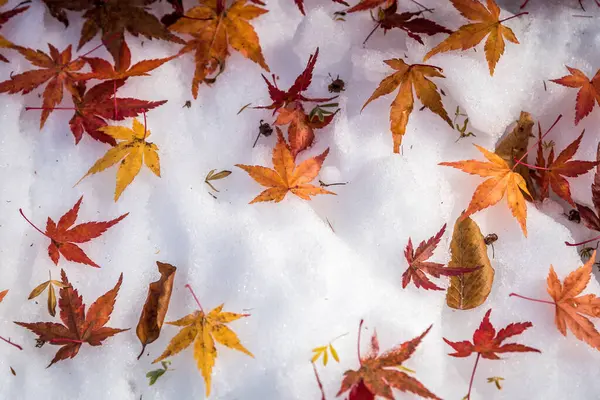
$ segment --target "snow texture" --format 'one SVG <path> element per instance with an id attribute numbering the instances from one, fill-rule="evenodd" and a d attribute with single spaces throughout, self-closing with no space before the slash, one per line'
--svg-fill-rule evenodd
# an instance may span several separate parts
<path id="1" fill-rule="evenodd" d="M 447 93 L 443 100 L 451 116 L 457 105 L 468 115 L 473 136 L 456 142 L 458 134 L 439 117 L 415 105 L 403 144 L 403 156 L 393 154 L 388 116 L 393 94 L 377 100 L 360 112 L 363 103 L 390 69 L 381 61 L 399 56 L 414 64 L 445 35 L 427 38 L 423 47 L 399 31 L 377 32 L 365 46 L 361 44 L 373 25 L 367 12 L 346 16 L 346 23 L 331 19 L 340 6 L 326 1 L 306 0 L 307 15 L 303 18 L 291 0 L 269 0 L 269 13 L 254 21 L 267 61 L 282 88 L 289 87 L 317 46 L 321 50 L 309 94 L 325 97 L 330 73 L 347 81 L 339 100 L 342 110 L 332 125 L 317 132 L 316 143 L 302 157 L 313 156 L 330 147 L 320 178 L 327 182 L 349 182 L 332 188 L 338 196 L 320 196 L 308 203 L 290 195 L 280 204 L 247 204 L 262 189 L 234 164 L 269 165 L 275 136 L 261 137 L 255 149 L 251 148 L 261 119 L 273 121 L 268 111 L 248 110 L 235 115 L 245 103 L 269 104 L 259 67 L 234 51 L 216 85 L 204 86 L 189 110 L 182 105 L 191 98 L 192 57 L 186 55 L 162 66 L 149 77 L 130 79 L 118 94 L 148 100 L 168 100 L 167 104 L 147 113 L 149 130 L 160 150 L 162 178 L 144 169 L 116 204 L 113 200 L 115 169 L 95 175 L 72 187 L 107 147 L 86 137 L 76 147 L 68 126 L 70 111 L 55 111 L 40 133 L 38 112 L 24 109 L 41 103 L 38 90 L 26 96 L 1 94 L 0 197 L 0 289 L 11 289 L 0 308 L 0 334 L 24 346 L 23 352 L 0 342 L 0 399 L 202 399 L 205 387 L 189 349 L 172 358 L 172 369 L 150 388 L 145 375 L 178 328 L 165 325 L 159 340 L 149 346 L 140 361 L 135 329 L 149 282 L 157 279 L 156 260 L 175 264 L 178 269 L 167 320 L 176 320 L 197 307 L 184 285 L 191 284 L 206 310 L 225 302 L 225 310 L 253 314 L 231 325 L 255 358 L 221 347 L 213 374 L 212 399 L 319 399 L 320 395 L 309 360 L 313 349 L 346 332 L 335 344 L 342 361 L 318 367 L 329 400 L 335 398 L 344 370 L 357 368 L 356 336 L 359 319 L 365 318 L 364 348 L 373 329 L 377 328 L 383 350 L 416 336 L 433 323 L 432 329 L 407 365 L 428 388 L 442 398 L 461 399 L 466 393 L 475 357 L 460 359 L 447 356 L 451 349 L 441 339 L 468 340 L 490 306 L 492 323 L 499 328 L 510 322 L 532 321 L 534 326 L 518 338 L 520 342 L 541 349 L 542 353 L 507 354 L 501 361 L 481 360 L 475 379 L 472 399 L 592 399 L 600 393 L 600 354 L 570 334 L 565 338 L 555 329 L 553 307 L 508 297 L 511 292 L 545 299 L 547 270 L 552 263 L 561 279 L 581 264 L 576 248 L 563 246 L 563 242 L 590 238 L 593 233 L 565 218 L 568 205 L 550 199 L 541 205 L 528 204 L 528 239 L 503 203 L 474 215 L 483 233 L 498 233 L 493 264 L 496 274 L 492 293 L 484 305 L 472 311 L 459 312 L 446 307 L 444 294 L 401 287 L 401 275 L 407 266 L 402 253 L 409 237 L 418 242 L 434 234 L 445 222 L 450 227 L 433 259 L 448 262 L 452 226 L 481 180 L 437 163 L 480 157 L 472 142 L 490 149 L 525 109 L 547 129 L 560 112 L 565 116 L 549 137 L 560 150 L 585 128 L 586 133 L 577 157 L 586 161 L 595 159 L 600 111 L 596 110 L 574 128 L 575 90 L 548 82 L 567 73 L 565 65 L 581 68 L 590 77 L 600 65 L 598 17 L 600 10 L 589 0 L 585 19 L 575 0 L 530 0 L 529 15 L 508 21 L 522 44 L 508 44 L 491 78 L 481 45 L 474 50 L 436 55 L 428 62 L 443 68 L 446 79 L 434 80 Z M 47 254 L 47 239 L 31 228 L 18 213 L 19 207 L 42 228 L 48 215 L 57 219 L 83 195 L 80 220 L 108 220 L 128 211 L 131 215 L 99 238 L 83 246 L 90 256 L 103 267 L 97 270 L 78 264 L 60 261 L 88 305 L 113 286 L 122 271 L 124 279 L 109 326 L 134 329 L 108 339 L 102 347 L 83 346 L 78 356 L 45 369 L 58 347 L 35 348 L 34 335 L 11 321 L 50 321 L 42 297 L 27 302 L 28 293 L 49 275 L 60 276 Z M 83 21 L 72 13 L 69 29 L 51 17 L 41 2 L 3 27 L 4 36 L 22 45 L 43 49 L 49 41 L 60 49 L 77 42 Z M 173 55 L 179 47 L 167 42 L 143 40 L 127 36 L 135 60 Z M 436 8 L 432 18 L 453 29 L 465 22 L 448 1 L 421 1 Z M 11 62 L 0 66 L 2 79 L 31 68 L 23 56 L 4 50 Z M 216 184 L 220 191 L 214 200 L 203 180 L 210 169 L 231 169 L 234 174 Z M 574 199 L 589 205 L 592 174 L 571 180 Z M 519 12 L 519 1 L 502 1 L 503 18 Z M 492 375 L 506 378 L 501 391 L 485 380 Z M 600 293 L 596 280 L 589 283 L 588 293 Z M 401 9 L 416 10 L 414 3 L 401 1 Z M 97 40 L 83 48 L 80 54 L 96 46 Z M 110 59 L 102 48 L 94 54 Z M 396 391 L 397 399 L 413 397 Z"/>

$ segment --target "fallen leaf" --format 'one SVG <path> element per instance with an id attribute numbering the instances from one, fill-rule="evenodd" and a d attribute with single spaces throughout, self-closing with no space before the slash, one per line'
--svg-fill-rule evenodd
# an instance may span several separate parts
<path id="1" fill-rule="evenodd" d="M 33 289 L 28 298 L 30 300 L 42 294 L 44 290 L 48 289 L 48 296 L 47 305 L 49 314 L 54 317 L 56 314 L 56 304 L 57 304 L 54 286 L 57 286 L 59 289 L 65 287 L 61 281 L 54 280 L 53 281 L 50 274 L 50 278 L 48 281 L 44 282 Z"/>
<path id="2" fill-rule="evenodd" d="M 511 29 L 503 25 L 502 22 L 515 17 L 527 13 L 522 13 L 500 21 L 500 9 L 494 0 L 486 0 L 487 7 L 481 2 L 477 0 L 451 0 L 454 7 L 459 11 L 461 15 L 473 22 L 462 26 L 456 31 L 426 54 L 423 61 L 425 61 L 434 55 L 440 53 L 455 50 L 466 50 L 474 47 L 478 44 L 487 36 L 487 38 L 484 48 L 486 57 L 491 75 L 493 75 L 496 65 L 505 49 L 505 39 L 516 44 L 520 43 Z"/>
<path id="3" fill-rule="evenodd" d="M 576 125 L 585 117 L 590 114 L 597 101 L 600 105 L 600 70 L 597 71 L 594 77 L 590 80 L 581 70 L 567 66 L 566 67 L 571 74 L 551 81 L 564 86 L 574 88 L 579 88 L 576 99 L 575 110 L 575 123 Z"/>
<path id="4" fill-rule="evenodd" d="M 151 386 L 155 384 L 157 380 L 169 370 L 168 366 L 171 364 L 170 361 L 163 361 L 161 362 L 162 368 L 150 371 L 146 374 L 146 376 L 149 380 L 149 386 Z"/>
<path id="5" fill-rule="evenodd" d="M 72 61 L 71 46 L 68 46 L 61 54 L 53 45 L 48 44 L 50 55 L 40 50 L 34 50 L 16 45 L 12 47 L 25 57 L 33 65 L 41 68 L 14 75 L 8 80 L 0 82 L 0 93 L 7 93 L 12 94 L 21 92 L 24 96 L 48 81 L 43 94 L 43 102 L 40 123 L 40 130 L 44 125 L 47 119 L 53 110 L 63 100 L 63 88 L 67 89 L 72 95 L 77 95 L 75 85 L 78 80 L 84 78 L 86 74 L 77 72 L 84 68 L 85 62 L 81 57 Z"/>
<path id="6" fill-rule="evenodd" d="M 313 129 L 301 104 L 296 102 L 290 104 L 285 107 L 278 110 L 278 116 L 274 123 L 276 125 L 289 125 L 288 130 L 288 135 L 292 157 L 295 159 L 298 153 L 306 149 L 312 145 L 315 136 Z"/>
<path id="7" fill-rule="evenodd" d="M 48 218 L 45 232 L 42 231 L 26 218 L 22 210 L 19 210 L 22 216 L 38 231 L 51 240 L 48 250 L 49 256 L 56 266 L 57 265 L 61 255 L 70 261 L 86 264 L 100 269 L 100 266 L 90 259 L 77 244 L 87 242 L 102 235 L 106 230 L 115 225 L 127 216 L 128 213 L 124 214 L 119 217 L 109 221 L 101 222 L 87 222 L 73 226 L 78 216 L 79 209 L 83 199 L 83 195 L 71 209 L 61 217 L 57 224 L 50 218 Z"/>
<path id="8" fill-rule="evenodd" d="M 308 183 L 316 178 L 328 153 L 329 149 L 325 150 L 320 156 L 309 158 L 296 166 L 291 152 L 282 135 L 281 130 L 277 127 L 278 141 L 273 151 L 273 161 L 274 169 L 258 166 L 253 166 L 238 164 L 235 165 L 244 170 L 258 183 L 267 188 L 249 203 L 269 201 L 280 202 L 286 195 L 290 191 L 297 196 L 305 200 L 311 200 L 311 197 L 319 194 L 336 194 Z"/>
<path id="9" fill-rule="evenodd" d="M 527 236 L 526 220 L 527 216 L 527 207 L 523 193 L 531 196 L 527 188 L 524 178 L 512 168 L 499 156 L 477 145 L 474 146 L 482 153 L 489 162 L 483 162 L 475 160 L 468 160 L 456 162 L 443 162 L 438 165 L 454 167 L 470 174 L 474 174 L 484 177 L 489 178 L 477 187 L 468 208 L 461 217 L 463 220 L 476 212 L 484 209 L 497 203 L 506 195 L 508 205 L 513 215 L 518 221 L 525 236 Z"/>
<path id="10" fill-rule="evenodd" d="M 124 33 L 126 29 L 133 37 L 141 35 L 149 39 L 160 39 L 178 43 L 184 43 L 181 39 L 174 35 L 153 15 L 148 12 L 146 6 L 156 0 L 104 0 L 100 1 L 90 0 L 44 0 L 52 15 L 68 27 L 68 20 L 65 10 L 72 11 L 85 11 L 83 15 L 85 21 L 82 27 L 78 50 L 101 32 L 102 43 L 113 57 L 118 69 L 120 65 L 120 52 L 123 46 L 127 46 Z"/>
<path id="11" fill-rule="evenodd" d="M 526 153 L 529 147 L 529 138 L 533 136 L 532 131 L 534 123 L 530 113 L 521 111 L 520 116 L 513 130 L 500 140 L 496 146 L 494 152 L 498 155 L 512 168 L 524 178 L 526 182 L 528 191 L 532 194 L 533 200 L 538 198 L 530 173 L 529 168 L 522 164 L 518 164 L 515 168 L 515 160 L 521 159 Z M 523 161 L 527 164 L 527 157 Z"/>
<path id="12" fill-rule="evenodd" d="M 468 341 L 454 342 L 444 338 L 444 341 L 453 348 L 455 352 L 448 355 L 455 357 L 468 357 L 474 353 L 478 353 L 473 370 L 472 376 L 475 375 L 477 365 L 480 357 L 492 360 L 500 360 L 499 354 L 511 352 L 534 352 L 541 353 L 541 351 L 531 347 L 516 343 L 502 343 L 507 339 L 522 333 L 527 329 L 533 326 L 531 322 L 515 323 L 511 323 L 504 328 L 497 332 L 491 323 L 489 319 L 492 310 L 490 308 L 486 313 L 478 329 L 474 331 L 472 342 Z M 470 395 L 472 387 L 473 379 L 470 380 L 469 389 L 466 399 L 470 399 Z"/>
<path id="13" fill-rule="evenodd" d="M 572 160 L 579 147 L 585 131 L 562 151 L 555 160 L 554 148 L 551 149 L 547 160 L 544 157 L 540 129 L 539 133 L 538 150 L 536 161 L 536 173 L 534 176 L 540 188 L 540 201 L 549 197 L 549 187 L 561 198 L 573 206 L 576 206 L 571 196 L 570 186 L 565 177 L 576 177 L 586 173 L 598 165 L 599 162 Z"/>
<path id="14" fill-rule="evenodd" d="M 380 6 L 383 8 L 387 8 L 396 3 L 397 0 L 362 0 L 357 4 L 345 11 L 348 13 L 351 13 L 361 11 L 366 11 Z"/>
<path id="15" fill-rule="evenodd" d="M 118 54 L 118 62 L 115 62 L 115 68 L 107 61 L 101 58 L 93 57 L 88 57 L 84 58 L 92 70 L 88 77 L 103 80 L 118 80 L 136 76 L 149 76 L 148 72 L 153 70 L 178 56 L 177 55 L 164 58 L 143 60 L 131 66 L 131 53 L 129 48 L 125 42 L 122 42 L 122 46 Z"/>
<path id="16" fill-rule="evenodd" d="M 4 299 L 7 294 L 9 290 L 2 290 L 4 291 L 0 291 L 0 301 L 1 303 L 3 299 Z"/>
<path id="17" fill-rule="evenodd" d="M 128 185 L 132 182 L 139 172 L 142 166 L 142 161 L 156 176 L 160 177 L 160 162 L 158 154 L 158 147 L 153 143 L 145 141 L 152 133 L 136 119 L 134 119 L 132 129 L 121 126 L 107 126 L 99 128 L 99 130 L 117 140 L 122 140 L 116 146 L 108 150 L 105 155 L 96 162 L 80 180 L 79 182 L 88 176 L 102 171 L 120 162 L 119 168 L 117 172 L 116 185 L 114 200 L 117 201 Z"/>
<path id="18" fill-rule="evenodd" d="M 215 346 L 215 341 L 226 347 L 240 351 L 254 358 L 253 354 L 244 347 L 235 333 L 226 324 L 247 316 L 249 314 L 240 314 L 229 312 L 223 312 L 223 304 L 206 314 L 201 309 L 193 312 L 176 321 L 166 323 L 172 325 L 182 327 L 181 331 L 172 339 L 163 353 L 153 363 L 161 361 L 180 352 L 194 343 L 194 357 L 205 381 L 206 390 L 206 397 L 210 396 L 212 371 L 217 357 L 217 350 Z"/>
<path id="19" fill-rule="evenodd" d="M 157 281 L 153 282 L 149 285 L 147 297 L 136 329 L 136 333 L 142 345 L 142 349 L 138 357 L 138 360 L 142 355 L 147 345 L 152 343 L 159 338 L 161 329 L 168 309 L 174 280 L 176 271 L 176 267 L 167 263 L 157 262 L 158 270 L 162 277 Z"/>
<path id="20" fill-rule="evenodd" d="M 0 30 L 3 25 L 15 16 L 24 12 L 30 7 L 28 6 L 21 7 L 17 6 L 17 7 L 11 9 L 0 13 Z M 0 35 L 0 48 L 11 48 L 14 44 L 6 39 Z M 8 62 L 8 59 L 4 56 L 0 54 L 0 61 L 4 62 Z M 5 5 L 7 1 L 4 1 L 1 5 Z"/>
<path id="21" fill-rule="evenodd" d="M 391 59 L 383 61 L 396 71 L 391 75 L 382 80 L 377 88 L 363 106 L 362 110 L 372 101 L 382 96 L 391 93 L 399 86 L 399 90 L 390 108 L 390 127 L 392 134 L 394 146 L 394 153 L 400 153 L 400 148 L 414 103 L 413 92 L 414 87 L 417 97 L 424 106 L 439 116 L 452 126 L 452 122 L 443 106 L 437 86 L 427 77 L 437 77 L 444 78 L 441 68 L 429 65 L 418 64 L 408 65 L 401 59 Z"/>
<path id="22" fill-rule="evenodd" d="M 460 266 L 464 268 L 471 268 L 473 272 L 451 277 L 446 296 L 446 302 L 449 307 L 456 309 L 465 310 L 477 307 L 485 302 L 491 290 L 495 272 L 490 263 L 484 238 L 477 224 L 469 217 L 465 218 L 459 217 L 455 224 L 452 240 L 450 245 L 451 259 L 448 266 Z"/>
<path id="23" fill-rule="evenodd" d="M 592 197 L 592 201 L 595 211 L 584 205 L 576 203 L 577 210 L 579 211 L 583 223 L 590 229 L 600 231 L 600 166 L 597 166 L 593 182 L 591 187 Z M 597 148 L 597 162 L 600 162 L 600 142 Z"/>
<path id="24" fill-rule="evenodd" d="M 402 287 L 405 288 L 412 280 L 417 288 L 423 287 L 426 290 L 443 290 L 428 279 L 426 273 L 438 278 L 441 276 L 455 276 L 474 271 L 474 267 L 462 268 L 444 268 L 444 264 L 427 261 L 433 254 L 445 231 L 446 225 L 445 223 L 438 233 L 427 240 L 420 243 L 415 251 L 410 237 L 404 253 L 405 257 L 409 266 L 402 276 Z"/>
<path id="25" fill-rule="evenodd" d="M 418 337 L 394 347 L 379 355 L 379 344 L 376 332 L 374 332 L 371 341 L 371 347 L 369 353 L 364 357 L 359 356 L 360 368 L 356 370 L 346 370 L 342 383 L 337 395 L 338 396 L 350 390 L 349 400 L 370 400 L 378 396 L 391 400 L 394 400 L 392 388 L 405 392 L 409 392 L 423 398 L 440 399 L 431 392 L 419 381 L 399 369 L 403 363 L 411 357 L 422 340 L 431 328 L 431 326 Z M 362 325 L 362 320 L 359 329 L 359 344 L 360 342 L 360 332 Z"/>
<path id="26" fill-rule="evenodd" d="M 239 52 L 245 57 L 260 65 L 264 70 L 269 71 L 261 49 L 258 36 L 249 21 L 269 11 L 263 8 L 247 4 L 247 0 L 236 0 L 227 9 L 224 0 L 217 0 L 210 2 L 198 1 L 201 5 L 190 9 L 185 14 L 185 18 L 181 18 L 169 27 L 172 31 L 191 35 L 192 39 L 187 41 L 180 54 L 195 51 L 195 59 L 196 67 L 192 83 L 192 92 L 194 99 L 197 98 L 199 85 L 218 70 L 224 68 L 225 62 L 229 54 L 229 45 Z"/>
<path id="27" fill-rule="evenodd" d="M 70 127 L 77 145 L 85 132 L 96 140 L 116 147 L 117 141 L 112 137 L 99 129 L 107 126 L 106 120 L 123 120 L 127 118 L 137 116 L 167 102 L 166 100 L 152 102 L 130 98 L 122 98 L 116 97 L 116 90 L 124 85 L 125 79 L 119 79 L 100 83 L 86 91 L 86 85 L 81 80 L 75 87 L 78 95 L 73 95 L 73 101 L 75 108 L 75 113 L 69 122 Z"/>
<path id="28" fill-rule="evenodd" d="M 82 298 L 69 282 L 63 269 L 61 272 L 61 280 L 64 287 L 60 291 L 59 305 L 62 324 L 51 322 L 38 322 L 32 323 L 14 322 L 18 325 L 27 328 L 38 336 L 38 346 L 48 343 L 52 345 L 62 346 L 57 352 L 48 367 L 61 360 L 75 357 L 84 342 L 92 346 L 100 346 L 104 340 L 128 329 L 117 329 L 104 326 L 109 320 L 114 308 L 115 301 L 122 282 L 123 275 L 121 274 L 115 287 L 100 297 L 91 305 L 86 313 Z"/>

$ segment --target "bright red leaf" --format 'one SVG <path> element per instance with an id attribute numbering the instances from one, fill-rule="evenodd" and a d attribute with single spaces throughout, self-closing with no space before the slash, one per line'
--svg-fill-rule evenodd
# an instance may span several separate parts
<path id="1" fill-rule="evenodd" d="M 541 351 L 531 347 L 516 343 L 510 343 L 502 344 L 507 338 L 521 334 L 527 329 L 533 326 L 531 322 L 517 323 L 511 323 L 504 328 L 497 332 L 491 323 L 489 318 L 492 310 L 490 309 L 486 313 L 478 329 L 474 332 L 472 342 L 468 341 L 454 342 L 444 338 L 444 341 L 453 348 L 455 352 L 448 355 L 455 357 L 467 357 L 476 352 L 477 356 L 472 374 L 468 393 L 465 399 L 469 400 L 473 382 L 478 362 L 480 357 L 492 360 L 500 360 L 499 354 L 513 352 L 536 352 L 541 353 Z"/>
<path id="2" fill-rule="evenodd" d="M 478 268 L 444 268 L 444 264 L 426 261 L 432 256 L 440 241 L 446 229 L 446 224 L 444 224 L 440 231 L 434 236 L 420 243 L 415 251 L 410 237 L 404 253 L 406 259 L 409 266 L 402 276 L 402 287 L 405 288 L 412 280 L 417 288 L 423 287 L 426 290 L 445 290 L 436 285 L 428 279 L 427 274 L 431 275 L 437 278 L 441 276 L 455 276 L 472 272 Z"/>
<path id="3" fill-rule="evenodd" d="M 564 86 L 574 88 L 579 88 L 576 99 L 575 112 L 575 124 L 577 124 L 592 111 L 597 101 L 600 105 L 600 70 L 597 71 L 595 75 L 591 80 L 580 70 L 566 66 L 571 74 L 551 81 Z"/>
<path id="4" fill-rule="evenodd" d="M 19 210 L 22 216 L 37 230 L 51 240 L 51 242 L 48 248 L 48 253 L 53 262 L 57 265 L 61 255 L 70 261 L 86 264 L 95 267 L 100 268 L 101 267 L 91 260 L 77 244 L 87 242 L 102 235 L 107 229 L 115 225 L 127 216 L 128 213 L 124 214 L 117 218 L 106 222 L 88 222 L 73 226 L 78 216 L 79 209 L 83 199 L 83 195 L 77 202 L 74 207 L 62 216 L 57 224 L 50 218 L 48 218 L 45 232 L 42 231 L 26 218 L 21 209 Z"/>

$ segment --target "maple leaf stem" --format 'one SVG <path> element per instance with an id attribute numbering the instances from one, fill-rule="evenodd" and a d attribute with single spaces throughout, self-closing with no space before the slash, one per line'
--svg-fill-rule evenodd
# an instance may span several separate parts
<path id="1" fill-rule="evenodd" d="M 550 169 L 551 168 L 541 167 L 537 166 L 526 163 L 516 159 L 515 157 L 514 160 L 517 165 L 518 164 L 525 166 L 531 169 L 538 170 L 542 170 L 549 171 Z"/>
<path id="2" fill-rule="evenodd" d="M 202 312 L 204 312 L 203 309 L 203 308 L 196 295 L 195 294 L 194 290 L 192 288 L 189 284 L 186 284 L 185 287 L 190 290 L 191 293 L 194 299 Z"/>
<path id="3" fill-rule="evenodd" d="M 509 296 L 510 297 L 514 296 L 517 297 L 531 301 L 535 302 L 544 303 L 552 305 L 556 305 L 554 304 L 556 303 L 544 300 L 536 299 L 524 296 L 514 293 L 510 293 Z"/>
<path id="4" fill-rule="evenodd" d="M 252 148 L 256 148 L 255 147 L 260 137 L 261 133 L 260 130 L 256 138 L 252 147 Z"/>
<path id="5" fill-rule="evenodd" d="M 77 109 L 73 107 L 25 107 L 26 112 L 27 111 L 32 110 L 74 110 L 76 111 Z"/>
<path id="6" fill-rule="evenodd" d="M 23 348 L 19 345 L 13 342 L 9 339 L 3 338 L 5 337 L 0 336 L 0 339 L 9 344 L 19 349 L 19 350 L 23 350 Z"/>
<path id="7" fill-rule="evenodd" d="M 368 35 L 364 41 L 363 42 L 363 47 L 366 43 L 379 27 L 381 24 L 381 22 L 378 22 L 373 29 Z"/>
<path id="8" fill-rule="evenodd" d="M 560 120 L 562 118 L 562 114 L 560 114 L 550 128 L 532 145 L 525 153 L 515 164 L 512 168 L 513 172 L 517 165 L 521 164 L 522 160 L 524 160 L 527 156 L 530 151 L 537 146 L 539 142 L 543 140 L 543 139 L 554 127 Z"/>
<path id="9" fill-rule="evenodd" d="M 22 216 L 31 226 L 43 235 L 47 237 L 52 240 L 52 238 L 42 231 L 29 220 L 24 214 L 21 208 L 19 211 Z"/>
<path id="10" fill-rule="evenodd" d="M 570 243 L 565 241 L 565 244 L 568 246 L 578 246 L 583 245 L 596 240 L 600 239 L 600 235 L 593 238 L 577 243 Z"/>
<path id="11" fill-rule="evenodd" d="M 358 335 L 357 346 L 357 351 L 359 362 L 359 363 L 362 367 L 362 362 L 360 348 L 362 326 L 365 320 L 361 319 L 359 325 Z"/>
<path id="12" fill-rule="evenodd" d="M 470 380 L 468 393 L 467 394 L 466 399 L 469 400 L 470 400 L 470 396 L 474 379 L 475 374 L 478 364 L 481 354 L 479 353 L 477 353 L 476 361 L 475 362 Z"/>
<path id="13" fill-rule="evenodd" d="M 510 17 L 506 18 L 497 22 L 500 23 L 500 24 L 506 21 L 519 17 L 523 15 L 526 15 L 530 13 L 528 12 L 522 12 L 520 13 L 519 13 Z"/>
<path id="14" fill-rule="evenodd" d="M 325 392 L 317 370 L 314 362 L 312 362 L 313 369 L 317 382 L 317 383 L 322 395 L 321 400 L 326 400 Z"/>

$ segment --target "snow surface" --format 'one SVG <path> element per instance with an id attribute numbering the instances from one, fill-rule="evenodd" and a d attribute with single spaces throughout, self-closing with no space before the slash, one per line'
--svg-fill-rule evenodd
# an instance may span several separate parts
<path id="1" fill-rule="evenodd" d="M 518 337 L 518 341 L 541 349 L 543 353 L 507 354 L 502 361 L 481 360 L 474 383 L 473 399 L 592 399 L 600 393 L 600 354 L 571 335 L 564 339 L 555 328 L 552 307 L 508 297 L 510 292 L 546 299 L 545 280 L 551 263 L 561 278 L 582 263 L 575 248 L 564 247 L 563 242 L 588 238 L 592 233 L 564 218 L 565 204 L 549 201 L 540 206 L 528 205 L 529 238 L 524 238 L 506 206 L 500 205 L 474 215 L 483 232 L 499 234 L 492 263 L 497 273 L 491 295 L 483 306 L 468 312 L 453 311 L 446 306 L 444 294 L 401 288 L 400 277 L 406 266 L 402 251 L 409 237 L 418 242 L 429 237 L 445 223 L 450 226 L 434 259 L 447 262 L 451 228 L 481 179 L 436 164 L 480 156 L 471 143 L 491 148 L 523 109 L 532 113 L 547 129 L 560 112 L 565 116 L 550 136 L 560 150 L 586 127 L 578 159 L 595 158 L 600 111 L 596 110 L 577 127 L 573 127 L 575 91 L 547 81 L 567 74 L 564 65 L 580 68 L 591 76 L 600 65 L 598 11 L 590 0 L 586 19 L 575 0 L 530 0 L 529 15 L 509 21 L 522 45 L 508 44 L 492 79 L 480 45 L 476 51 L 437 54 L 429 63 L 442 67 L 447 78 L 434 80 L 445 91 L 444 104 L 451 114 L 459 104 L 477 137 L 454 142 L 459 134 L 437 116 L 415 106 L 403 144 L 403 156 L 393 155 L 388 119 L 390 96 L 376 100 L 360 113 L 361 106 L 389 70 L 382 60 L 406 56 L 407 62 L 420 62 L 425 52 L 445 37 L 438 34 L 421 46 L 399 31 L 375 34 L 364 48 L 362 42 L 373 26 L 368 13 L 347 16 L 345 23 L 331 20 L 339 5 L 307 0 L 307 17 L 302 17 L 291 0 L 269 0 L 269 13 L 254 21 L 267 62 L 284 88 L 291 84 L 317 46 L 321 49 L 310 94 L 325 96 L 330 73 L 345 79 L 348 88 L 340 97 L 342 111 L 331 126 L 321 131 L 306 157 L 331 148 L 320 177 L 325 181 L 348 181 L 348 186 L 334 187 L 337 196 L 320 196 L 307 203 L 289 195 L 281 204 L 246 204 L 262 189 L 234 163 L 269 165 L 275 137 L 264 138 L 252 149 L 260 118 L 272 121 L 267 111 L 236 112 L 246 103 L 265 104 L 269 98 L 258 66 L 234 52 L 215 86 L 202 86 L 190 109 L 181 107 L 191 97 L 192 57 L 182 57 L 161 67 L 149 77 L 131 79 L 119 93 L 168 103 L 148 113 L 148 126 L 160 150 L 162 179 L 144 169 L 115 205 L 113 201 L 115 169 L 97 174 L 72 187 L 107 147 L 86 137 L 77 147 L 67 125 L 71 112 L 55 112 L 40 133 L 38 113 L 23 108 L 42 103 L 37 94 L 0 96 L 2 136 L 0 150 L 0 219 L 1 289 L 11 289 L 0 308 L 0 334 L 24 345 L 24 352 L 0 343 L 0 399 L 202 399 L 205 387 L 189 349 L 172 358 L 172 369 L 150 388 L 144 375 L 178 329 L 167 325 L 139 362 L 135 328 L 149 283 L 157 278 L 156 260 L 171 263 L 179 267 L 167 320 L 174 320 L 196 309 L 185 283 L 193 287 L 207 310 L 224 302 L 227 311 L 249 310 L 252 316 L 231 324 L 255 359 L 221 347 L 213 374 L 212 399 L 316 399 L 320 396 L 309 361 L 312 349 L 343 333 L 350 333 L 335 342 L 342 361 L 318 368 L 329 399 L 334 399 L 344 370 L 357 367 L 356 332 L 360 318 L 366 320 L 363 348 L 376 327 L 383 349 L 412 338 L 433 324 L 433 328 L 406 366 L 437 396 L 458 400 L 466 394 L 474 358 L 458 359 L 445 355 L 451 350 L 441 339 L 468 340 L 490 306 L 495 327 L 518 321 L 533 321 L 534 327 Z M 20 207 L 40 227 L 48 216 L 59 217 L 85 194 L 79 220 L 106 220 L 130 211 L 129 217 L 84 248 L 103 268 L 99 270 L 60 260 L 87 305 L 113 286 L 122 271 L 125 276 L 109 326 L 134 329 L 107 340 L 101 348 L 84 345 L 77 357 L 45 369 L 58 347 L 35 348 L 34 335 L 10 321 L 50 321 L 43 298 L 26 301 L 31 288 L 47 279 L 48 269 L 58 278 L 59 271 L 47 257 L 47 239 L 31 228 L 17 212 Z M 60 48 L 77 43 L 82 22 L 74 13 L 67 31 L 37 2 L 24 14 L 5 25 L 2 34 L 22 45 L 43 49 L 48 41 Z M 171 43 L 128 38 L 135 60 L 168 56 L 179 48 Z M 434 18 L 453 29 L 465 22 L 448 2 L 420 0 L 436 8 Z M 233 170 L 232 176 L 216 183 L 221 190 L 215 201 L 202 179 L 213 168 Z M 574 199 L 589 205 L 591 174 L 571 180 Z M 31 67 L 20 55 L 6 51 L 11 63 L 0 66 L 2 79 Z M 518 12 L 519 1 L 502 1 L 503 17 Z M 501 392 L 485 380 L 492 375 L 506 378 Z M 588 293 L 600 293 L 597 281 L 588 284 Z M 404 9 L 416 10 L 416 5 L 403 0 Z M 110 58 L 103 48 L 94 54 Z M 399 391 L 396 398 L 413 398 Z"/>

